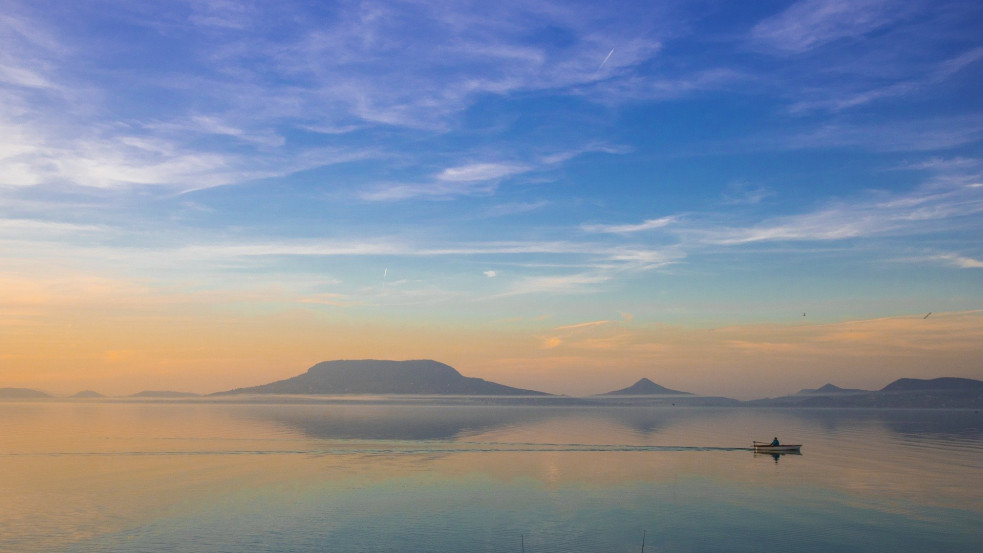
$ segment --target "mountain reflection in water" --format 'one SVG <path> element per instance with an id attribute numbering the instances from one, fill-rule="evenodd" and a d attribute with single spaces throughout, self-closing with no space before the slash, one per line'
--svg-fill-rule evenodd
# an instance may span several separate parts
<path id="1" fill-rule="evenodd" d="M 971 551 L 982 541 L 978 522 L 983 513 L 983 438 L 980 415 L 972 411 L 798 410 L 515 402 L 503 404 L 441 399 L 375 399 L 274 402 L 182 401 L 0 403 L 0 490 L 0 550 L 7 551 L 363 551 L 516 551 L 522 534 L 526 551 L 635 551 L 645 530 L 647 551 L 756 551 L 754 540 L 766 538 L 791 551 Z M 752 441 L 775 437 L 803 445 L 803 455 L 761 456 L 749 450 Z M 734 542 L 736 533 L 753 538 Z"/>

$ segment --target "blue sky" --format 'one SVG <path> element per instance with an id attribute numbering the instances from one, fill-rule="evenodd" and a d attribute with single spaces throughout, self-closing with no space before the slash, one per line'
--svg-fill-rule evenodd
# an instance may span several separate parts
<path id="1" fill-rule="evenodd" d="M 691 351 L 686 364 L 654 352 L 652 344 L 688 344 L 696 333 L 721 328 L 814 329 L 939 314 L 959 320 L 963 347 L 941 371 L 983 378 L 971 344 L 980 334 L 983 296 L 983 7 L 973 1 L 625 2 L 239 2 L 223 1 L 91 2 L 0 1 L 0 281 L 0 318 L 8 331 L 8 384 L 38 381 L 55 389 L 109 381 L 100 364 L 126 353 L 133 386 L 188 383 L 192 375 L 213 369 L 210 386 L 245 385 L 296 372 L 317 361 L 340 357 L 435 357 L 476 376 L 579 393 L 638 377 L 727 395 L 708 381 L 755 382 L 746 369 L 718 369 L 721 359 Z M 210 336 L 235 320 L 250 320 L 274 343 L 306 323 L 320 332 L 375 334 L 381 339 L 357 346 L 345 341 L 320 348 L 314 335 L 294 355 L 271 356 L 244 373 L 261 347 L 253 335 L 237 354 L 176 338 L 167 355 L 128 332 L 135 327 Z M 775 383 L 775 368 L 756 383 L 811 387 L 870 362 L 835 360 L 839 373 L 823 374 L 818 365 L 791 370 L 798 379 Z M 907 376 L 919 376 L 935 353 L 914 347 Z M 439 345 L 483 337 L 500 340 L 465 353 Z M 888 383 L 885 374 L 871 372 L 859 384 Z M 871 351 L 889 351 L 893 343 L 880 341 Z M 605 332 L 570 340 L 570 332 Z"/>

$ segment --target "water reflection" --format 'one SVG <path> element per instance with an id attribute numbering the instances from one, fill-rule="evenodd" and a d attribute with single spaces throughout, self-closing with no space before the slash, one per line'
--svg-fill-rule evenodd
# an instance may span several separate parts
<path id="1" fill-rule="evenodd" d="M 380 401 L 271 403 L 171 402 L 0 404 L 0 551 L 198 551 L 510 551 L 522 533 L 527 551 L 637 551 L 637 536 L 647 528 L 651 551 L 756 550 L 731 541 L 735 533 L 770 536 L 780 533 L 796 550 L 962 550 L 981 541 L 977 522 L 983 513 L 983 436 L 978 415 L 971 412 L 789 410 L 550 404 L 503 405 Z M 752 453 L 751 439 L 775 435 L 804 445 L 809 455 Z"/>
<path id="2" fill-rule="evenodd" d="M 489 431 L 495 428 L 528 424 L 555 416 L 555 412 L 549 409 L 512 407 L 443 405 L 439 406 L 417 405 L 333 405 L 328 406 L 320 405 L 259 405 L 239 408 L 236 412 L 247 421 L 269 423 L 301 433 L 309 438 L 330 439 L 402 440 L 448 440 Z"/>
<path id="3" fill-rule="evenodd" d="M 796 456 L 800 456 L 803 454 L 799 451 L 791 452 L 773 452 L 765 453 L 754 451 L 754 457 L 758 457 L 765 458 L 770 457 L 777 464 L 782 457 L 787 455 Z"/>
<path id="4" fill-rule="evenodd" d="M 798 418 L 813 424 L 818 424 L 826 431 L 832 433 L 855 428 L 859 425 L 877 424 L 894 433 L 905 435 L 916 435 L 922 437 L 933 435 L 939 438 L 949 438 L 978 442 L 983 439 L 983 417 L 978 410 L 921 409 L 775 409 L 786 416 Z"/>

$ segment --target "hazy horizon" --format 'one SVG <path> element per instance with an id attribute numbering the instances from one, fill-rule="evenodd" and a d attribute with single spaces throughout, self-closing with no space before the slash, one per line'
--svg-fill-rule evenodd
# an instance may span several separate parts
<path id="1" fill-rule="evenodd" d="M 208 393 L 287 379 L 322 361 L 336 359 L 436 359 L 472 376 L 515 387 L 580 397 L 622 388 L 643 377 L 671 389 L 743 399 L 779 396 L 829 383 L 845 388 L 878 389 L 898 378 L 983 377 L 983 36 L 983 7 L 977 2 L 796 0 L 767 3 L 620 2 L 352 3 L 181 1 L 147 4 L 113 0 L 53 4 L 11 0 L 0 15 L 0 387 L 26 387 L 66 396 L 85 389 L 115 396 L 156 389 Z"/>
<path id="2" fill-rule="evenodd" d="M 719 397 L 744 401 L 791 396 L 807 390 L 815 391 L 827 385 L 833 385 L 840 389 L 876 392 L 900 379 L 914 378 L 920 380 L 931 380 L 915 377 L 898 376 L 880 386 L 872 388 L 853 388 L 834 382 L 828 382 L 768 396 L 758 394 L 739 397 L 725 393 L 711 394 L 694 393 L 688 390 L 678 390 L 664 394 L 660 397 L 689 397 L 693 398 L 706 397 Z M 108 394 L 98 390 L 87 389 L 64 393 L 54 393 L 47 390 L 26 387 L 16 389 L 27 389 L 47 393 L 54 399 L 70 399 L 79 394 L 94 392 L 108 399 L 131 398 L 146 393 L 189 393 L 191 397 L 199 399 L 226 392 L 247 388 L 247 386 L 237 386 L 230 389 L 213 390 L 202 392 L 190 392 L 180 389 L 145 389 L 114 394 Z M 316 397 L 340 398 L 349 396 L 356 397 L 382 397 L 391 396 L 395 397 L 408 396 L 431 397 L 446 396 L 451 397 L 460 396 L 481 398 L 487 396 L 467 394 L 385 393 L 310 393 L 306 394 L 288 393 L 272 393 L 264 392 L 255 394 L 256 397 L 278 396 L 289 397 L 298 395 Z M 642 376 L 617 388 L 577 394 L 567 394 L 541 390 L 529 389 L 532 391 L 543 392 L 552 397 L 588 398 L 597 397 L 629 387 L 646 379 L 652 382 L 648 377 Z M 616 400 L 628 397 L 645 397 L 659 394 L 642 394 L 638 396 L 611 396 L 610 399 Z M 465 374 L 458 371 L 463 377 L 483 379 L 481 376 Z M 534 401 L 538 396 L 518 396 Z M 410 360 L 382 360 L 370 359 L 369 361 L 412 361 Z M 293 376 L 298 376 L 307 371 L 302 371 Z M 333 361 L 353 361 L 351 360 L 329 360 Z M 678 392 L 686 395 L 676 396 Z M 145 396 L 153 399 L 157 396 Z M 270 384 L 270 381 L 259 384 Z M 505 396 L 509 394 L 495 394 Z"/>

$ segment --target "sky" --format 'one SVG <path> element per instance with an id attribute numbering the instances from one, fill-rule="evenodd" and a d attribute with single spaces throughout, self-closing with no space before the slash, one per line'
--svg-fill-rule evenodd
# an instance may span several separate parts
<path id="1" fill-rule="evenodd" d="M 436 358 L 468 376 L 559 394 L 586 395 L 622 388 L 644 377 L 673 389 L 745 399 L 783 395 L 830 382 L 842 387 L 878 389 L 898 378 L 983 377 L 983 7 L 978 1 L 882 0 L 551 2 L 169 0 L 164 2 L 0 0 L 0 387 L 28 387 L 64 395 L 87 389 L 113 395 L 165 389 L 207 393 L 288 378 L 323 360 Z"/>

